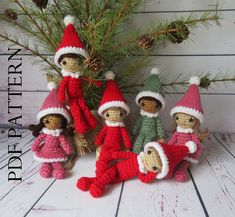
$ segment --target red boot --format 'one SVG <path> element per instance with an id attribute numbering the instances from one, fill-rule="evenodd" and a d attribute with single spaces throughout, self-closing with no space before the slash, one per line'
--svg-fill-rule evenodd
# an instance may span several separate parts
<path id="1" fill-rule="evenodd" d="M 89 178 L 91 177 L 83 177 L 79 179 L 78 180 L 76 185 L 77 187 L 78 188 L 83 191 L 87 191 L 90 190 L 91 185 L 95 182 L 96 178 L 94 177 Z"/>

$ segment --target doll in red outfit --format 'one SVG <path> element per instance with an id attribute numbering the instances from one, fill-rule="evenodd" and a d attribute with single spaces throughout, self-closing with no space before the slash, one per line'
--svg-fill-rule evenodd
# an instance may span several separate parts
<path id="1" fill-rule="evenodd" d="M 42 163 L 40 170 L 40 175 L 45 178 L 48 178 L 52 176 L 57 179 L 65 178 L 65 171 L 61 163 L 67 160 L 68 155 L 72 154 L 73 150 L 66 138 L 66 135 L 72 135 L 72 130 L 66 127 L 68 123 L 69 123 L 71 119 L 69 114 L 66 108 L 58 101 L 56 89 L 53 89 L 46 98 L 39 113 L 37 115 L 38 125 L 30 125 L 30 129 L 33 131 L 33 135 L 37 137 L 33 144 L 31 149 L 34 153 L 34 158 Z"/>
<path id="2" fill-rule="evenodd" d="M 77 33 L 73 24 L 75 19 L 69 15 L 65 17 L 64 22 L 66 26 L 63 37 L 58 47 L 54 57 L 54 61 L 56 65 L 62 69 L 61 74 L 62 72 L 63 79 L 59 86 L 58 92 L 59 100 L 64 104 L 67 96 L 70 109 L 74 122 L 76 132 L 84 134 L 90 129 L 94 129 L 97 125 L 97 121 L 90 111 L 85 101 L 83 93 L 83 84 L 82 73 L 81 71 L 85 64 L 85 60 L 88 56 L 86 51 L 78 34 Z"/>
<path id="3" fill-rule="evenodd" d="M 143 183 L 149 183 L 156 179 L 171 178 L 175 167 L 188 153 L 194 153 L 197 147 L 196 144 L 190 141 L 184 145 L 178 146 L 174 146 L 166 144 L 156 142 L 152 142 L 148 143 L 144 146 L 144 152 L 142 152 L 138 155 L 132 152 L 112 152 L 112 158 L 119 161 L 105 170 L 103 174 L 97 177 L 83 177 L 78 180 L 77 185 L 78 188 L 83 191 L 90 191 L 90 194 L 94 197 L 99 197 L 103 195 L 104 190 L 107 185 L 117 183 L 136 177 Z"/>
<path id="4" fill-rule="evenodd" d="M 198 160 L 202 152 L 202 146 L 200 140 L 205 138 L 208 133 L 207 128 L 202 134 L 198 128 L 203 121 L 204 114 L 203 109 L 201 103 L 200 94 L 198 86 L 200 83 L 200 79 L 197 77 L 193 77 L 189 81 L 190 85 L 187 91 L 180 101 L 176 105 L 172 110 L 170 114 L 174 117 L 176 127 L 174 132 L 168 143 L 175 145 L 180 145 L 185 143 L 189 141 L 192 141 L 197 144 L 197 151 L 192 154 L 188 154 L 185 159 L 178 165 L 174 173 L 174 178 L 175 176 L 176 181 L 183 182 L 187 180 L 187 170 L 191 163 L 198 163 Z"/>
<path id="5" fill-rule="evenodd" d="M 102 174 L 109 164 L 109 158 L 111 161 L 111 156 L 113 152 L 120 151 L 122 148 L 122 144 L 124 144 L 125 148 L 129 150 L 131 149 L 131 140 L 129 135 L 125 127 L 124 118 L 128 115 L 130 111 L 129 107 L 126 102 L 125 98 L 123 96 L 114 80 L 114 72 L 107 72 L 105 76 L 108 80 L 98 109 L 98 114 L 105 119 L 105 123 L 103 127 L 96 137 L 95 144 L 98 150 L 100 150 L 100 154 L 96 164 L 96 175 Z"/>

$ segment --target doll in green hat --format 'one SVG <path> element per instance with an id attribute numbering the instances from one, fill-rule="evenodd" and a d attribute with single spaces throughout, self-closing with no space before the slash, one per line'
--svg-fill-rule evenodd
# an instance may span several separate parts
<path id="1" fill-rule="evenodd" d="M 165 107 L 165 100 L 164 96 L 162 92 L 162 86 L 159 77 L 158 78 L 159 73 L 159 69 L 154 67 L 151 71 L 151 75 L 145 83 L 142 91 L 138 93 L 135 100 L 137 105 L 141 108 L 140 115 L 138 119 L 133 128 L 132 133 L 136 138 L 135 142 L 133 146 L 133 151 L 138 154 L 143 150 L 143 146 L 147 143 L 157 140 L 164 143 L 164 128 L 161 120 L 159 117 L 159 111 Z"/>

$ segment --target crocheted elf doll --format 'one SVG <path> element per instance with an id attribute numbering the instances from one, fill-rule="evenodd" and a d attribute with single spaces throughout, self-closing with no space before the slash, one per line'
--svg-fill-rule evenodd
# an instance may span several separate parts
<path id="1" fill-rule="evenodd" d="M 185 156 L 189 153 L 194 153 L 197 147 L 195 143 L 189 142 L 184 145 L 180 146 L 173 146 L 166 144 L 155 142 L 151 142 L 146 144 L 144 148 L 144 152 L 142 152 L 138 155 L 132 152 L 116 152 L 112 153 L 113 159 L 118 160 L 115 164 L 106 169 L 102 175 L 98 177 L 83 177 L 77 180 L 77 187 L 83 191 L 90 191 L 90 194 L 94 197 L 99 197 L 103 195 L 104 190 L 107 185 L 116 183 L 120 182 L 136 177 L 143 183 L 148 183 L 156 179 L 170 178 L 177 164 L 183 160 Z"/>
<path id="2" fill-rule="evenodd" d="M 95 142 L 96 147 L 100 150 L 100 154 L 96 164 L 96 174 L 98 175 L 104 171 L 108 166 L 110 158 L 111 161 L 111 156 L 113 152 L 122 150 L 122 145 L 123 143 L 126 149 L 131 149 L 131 140 L 123 122 L 125 117 L 129 114 L 130 110 L 128 106 L 124 97 L 123 96 L 114 80 L 114 73 L 110 71 L 106 73 L 105 77 L 108 79 L 98 110 L 98 114 L 105 119 L 105 124 L 97 136 Z"/>
<path id="3" fill-rule="evenodd" d="M 89 57 L 86 51 L 78 34 L 77 33 L 73 24 L 74 22 L 74 17 L 67 15 L 64 20 L 66 27 L 64 31 L 64 34 L 55 54 L 54 59 L 55 64 L 62 69 L 61 71 L 63 78 L 59 86 L 58 93 L 60 101 L 64 103 L 66 99 L 66 95 L 67 93 L 68 102 L 72 116 L 74 120 L 75 128 L 76 132 L 84 134 L 90 129 L 94 129 L 96 127 L 97 123 L 96 119 L 91 113 L 85 101 L 83 93 L 83 86 L 82 73 L 81 71 L 84 66 L 85 58 Z"/>
<path id="4" fill-rule="evenodd" d="M 159 111 L 165 107 L 165 101 L 164 96 L 162 92 L 162 86 L 158 76 L 159 74 L 159 68 L 152 68 L 150 76 L 146 82 L 141 92 L 138 93 L 135 100 L 137 105 L 141 108 L 140 115 L 132 130 L 132 134 L 137 136 L 136 140 L 133 146 L 133 151 L 138 154 L 142 151 L 144 145 L 149 142 L 157 140 L 164 143 L 164 130 L 162 122 L 159 116 Z"/>
<path id="5" fill-rule="evenodd" d="M 68 155 L 72 154 L 73 150 L 71 146 L 66 139 L 66 135 L 71 135 L 72 133 L 68 127 L 67 129 L 67 125 L 70 121 L 70 116 L 67 110 L 58 100 L 56 89 L 53 89 L 46 98 L 37 116 L 37 120 L 39 121 L 39 125 L 30 125 L 29 128 L 33 131 L 33 135 L 37 137 L 33 144 L 31 149 L 34 153 L 35 159 L 43 163 L 40 168 L 40 175 L 45 178 L 48 178 L 52 176 L 57 179 L 63 179 L 66 175 L 62 163 L 67 160 Z"/>
<path id="6" fill-rule="evenodd" d="M 191 163 L 198 163 L 198 159 L 202 152 L 202 146 L 200 140 L 207 136 L 207 128 L 204 133 L 201 133 L 199 129 L 200 124 L 203 122 L 204 112 L 201 103 L 200 94 L 198 86 L 200 83 L 200 79 L 197 77 L 193 77 L 189 81 L 190 85 L 187 91 L 184 95 L 176 105 L 171 111 L 170 114 L 174 117 L 175 125 L 175 131 L 170 139 L 168 143 L 175 145 L 180 145 L 185 143 L 189 141 L 194 141 L 197 145 L 197 151 L 192 154 L 188 154 L 184 161 L 181 162 L 176 169 L 174 175 L 175 179 L 180 182 L 183 182 L 187 180 L 187 170 Z"/>

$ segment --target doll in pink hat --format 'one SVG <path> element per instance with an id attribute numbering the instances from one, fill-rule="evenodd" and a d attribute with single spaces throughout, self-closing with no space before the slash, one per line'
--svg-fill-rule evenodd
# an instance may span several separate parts
<path id="1" fill-rule="evenodd" d="M 202 152 L 201 140 L 207 137 L 208 131 L 207 129 L 202 133 L 199 128 L 203 121 L 204 116 L 204 112 L 201 103 L 200 94 L 198 85 L 200 84 L 200 79 L 197 77 L 193 77 L 189 81 L 190 85 L 187 91 L 184 95 L 176 105 L 171 111 L 170 114 L 174 117 L 175 127 L 174 132 L 168 143 L 168 144 L 179 145 L 184 144 L 189 141 L 193 141 L 197 146 L 197 151 L 192 154 L 188 154 L 180 164 L 176 168 L 174 173 L 174 177 L 176 181 L 183 182 L 187 180 L 187 170 L 191 163 L 198 164 L 198 159 Z"/>
<path id="2" fill-rule="evenodd" d="M 71 146 L 66 139 L 66 135 L 72 135 L 72 130 L 66 127 L 68 123 L 69 123 L 71 119 L 69 114 L 67 110 L 59 101 L 57 97 L 57 92 L 54 87 L 46 98 L 37 116 L 37 120 L 39 121 L 39 125 L 30 125 L 29 129 L 33 131 L 33 135 L 37 137 L 33 144 L 31 149 L 34 153 L 34 158 L 42 163 L 40 169 L 40 175 L 45 178 L 48 178 L 52 176 L 57 179 L 63 179 L 66 175 L 62 163 L 67 160 L 68 155 L 72 154 L 73 150 Z"/>

